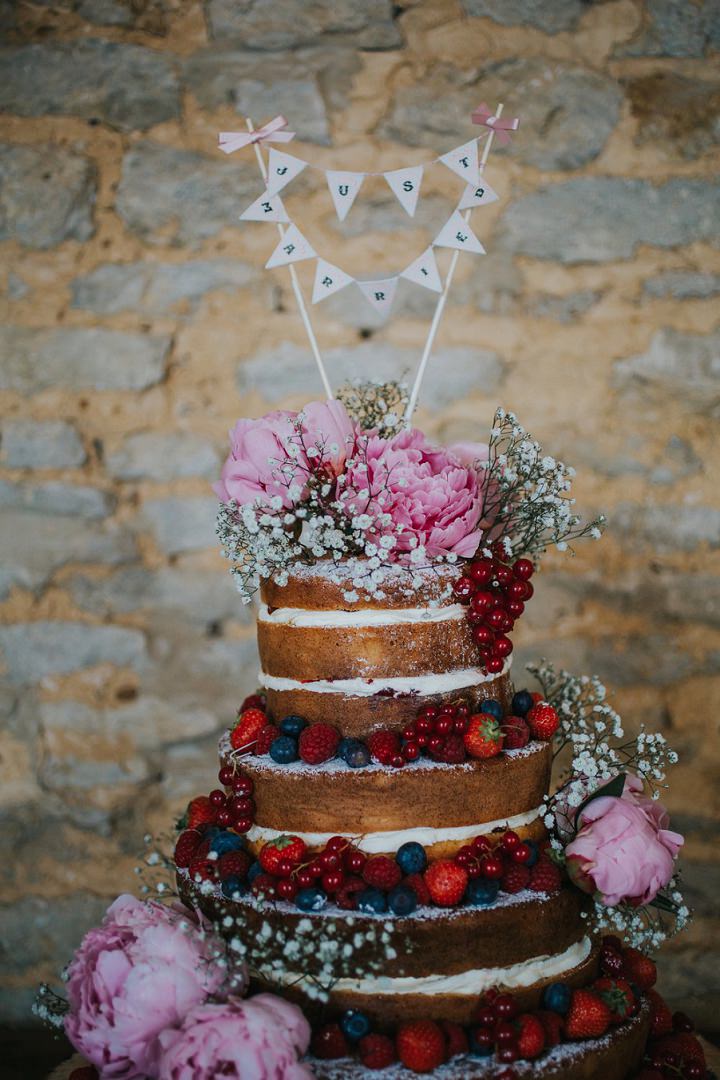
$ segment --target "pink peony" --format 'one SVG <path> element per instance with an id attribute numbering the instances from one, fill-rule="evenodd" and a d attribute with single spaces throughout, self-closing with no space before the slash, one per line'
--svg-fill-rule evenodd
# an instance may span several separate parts
<path id="1" fill-rule="evenodd" d="M 228 971 L 215 961 L 212 940 L 203 934 L 193 913 L 183 907 L 171 908 L 152 902 L 142 902 L 129 895 L 122 895 L 109 908 L 100 927 L 87 932 L 68 969 L 68 994 L 70 1010 L 65 1019 L 66 1034 L 76 1049 L 98 1068 L 103 1078 L 137 1078 L 156 1075 L 160 1049 L 157 1037 L 162 1031 L 181 1022 L 189 1010 L 224 988 Z M 232 987 L 237 993 L 243 989 L 243 982 Z"/>
<path id="2" fill-rule="evenodd" d="M 308 1048 L 310 1030 L 308 1023 L 298 1007 L 271 994 L 260 994 L 247 1000 L 233 999 L 224 1004 L 210 1004 L 197 1006 L 187 1016 L 181 1028 L 168 1030 L 161 1035 L 162 1054 L 158 1074 L 159 1080 L 211 1080 L 220 1076 L 242 1080 L 312 1080 L 312 1071 L 297 1060 Z"/>
<path id="3" fill-rule="evenodd" d="M 381 524 L 368 534 L 378 539 L 383 535 L 394 536 L 397 542 L 394 550 L 406 553 L 419 544 L 424 546 L 429 557 L 453 553 L 463 557 L 473 556 L 482 538 L 481 518 L 483 505 L 477 470 L 463 464 L 449 449 L 432 446 L 418 429 L 401 432 L 389 440 L 370 435 L 361 445 L 342 485 L 339 489 L 348 509 L 357 515 L 368 513 L 375 517 L 383 513 L 390 515 L 387 524 Z"/>
<path id="4" fill-rule="evenodd" d="M 288 508 L 298 501 L 289 490 L 292 484 L 304 490 L 309 469 L 321 464 L 333 479 L 343 471 L 349 445 L 354 441 L 355 427 L 340 401 L 310 402 L 300 414 L 281 410 L 272 412 L 257 420 L 239 420 L 230 434 L 231 450 L 221 470 L 221 480 L 212 487 L 222 502 L 234 500 L 240 505 L 251 503 L 269 504 L 274 497 L 279 496 L 284 507 Z"/>
<path id="5" fill-rule="evenodd" d="M 684 841 L 682 836 L 669 830 L 669 815 L 660 804 L 642 794 L 643 784 L 637 776 L 628 773 L 621 797 L 601 796 L 590 802 L 578 817 L 579 832 L 565 850 L 568 871 L 575 884 L 585 891 L 599 894 L 598 898 L 609 907 L 625 901 L 638 906 L 649 903 L 670 880 L 674 872 L 674 861 Z"/>

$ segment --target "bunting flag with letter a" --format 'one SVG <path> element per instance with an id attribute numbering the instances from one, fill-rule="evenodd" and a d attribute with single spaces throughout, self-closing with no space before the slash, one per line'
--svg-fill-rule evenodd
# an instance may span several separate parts
<path id="1" fill-rule="evenodd" d="M 443 288 L 432 246 L 430 246 L 398 276 L 436 292 L 440 292 Z"/>
<path id="2" fill-rule="evenodd" d="M 450 248 L 479 254 L 486 254 L 485 249 L 462 216 L 459 211 L 455 211 L 448 220 L 433 241 L 433 246 Z"/>
<path id="3" fill-rule="evenodd" d="M 297 227 L 291 223 L 266 264 L 266 268 L 271 268 L 316 257 L 316 253 L 310 244 Z"/>
<path id="4" fill-rule="evenodd" d="M 424 171 L 422 166 L 394 170 L 383 174 L 386 181 L 398 200 L 410 217 L 414 216 L 419 196 Z"/>
<path id="5" fill-rule="evenodd" d="M 268 156 L 268 172 L 267 195 L 275 195 L 307 167 L 307 163 L 292 155 L 270 148 Z"/>
<path id="6" fill-rule="evenodd" d="M 338 267 L 318 257 L 316 267 L 312 298 L 313 305 L 320 302 L 327 297 L 353 283 L 355 279 Z"/>

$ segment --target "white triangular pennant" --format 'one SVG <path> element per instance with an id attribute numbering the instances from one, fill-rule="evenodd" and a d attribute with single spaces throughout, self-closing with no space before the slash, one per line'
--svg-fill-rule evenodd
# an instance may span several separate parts
<path id="1" fill-rule="evenodd" d="M 439 158 L 443 164 L 469 183 L 476 185 L 479 179 L 478 149 L 477 140 L 474 139 L 460 146 L 455 148 Z"/>
<path id="2" fill-rule="evenodd" d="M 457 209 L 460 210 L 472 209 L 497 201 L 499 197 L 492 187 L 481 177 L 479 185 L 469 184 L 462 197 Z"/>
<path id="3" fill-rule="evenodd" d="M 307 163 L 289 154 L 271 148 L 269 149 L 267 195 L 275 195 L 307 167 Z"/>
<path id="4" fill-rule="evenodd" d="M 295 225 L 291 224 L 278 244 L 266 264 L 266 268 L 271 268 L 315 257 L 316 253 L 310 244 Z"/>
<path id="5" fill-rule="evenodd" d="M 240 215 L 240 220 L 249 221 L 263 221 L 283 223 L 288 223 L 289 219 L 279 195 L 271 196 L 266 192 Z"/>
<path id="6" fill-rule="evenodd" d="M 327 170 L 326 175 L 327 183 L 332 197 L 337 215 L 340 221 L 344 220 L 352 206 L 365 178 L 365 173 L 334 171 Z"/>
<path id="7" fill-rule="evenodd" d="M 387 315 L 392 305 L 398 281 L 397 277 L 372 281 L 357 281 L 358 286 L 369 301 L 381 314 Z"/>
<path id="8" fill-rule="evenodd" d="M 442 284 L 432 246 L 428 248 L 399 275 L 403 278 L 436 292 L 442 291 Z"/>
<path id="9" fill-rule="evenodd" d="M 386 181 L 402 206 L 410 217 L 414 216 L 423 176 L 423 166 L 419 166 L 390 171 L 383 174 Z"/>
<path id="10" fill-rule="evenodd" d="M 455 211 L 448 220 L 433 241 L 434 246 L 444 247 L 467 251 L 480 254 L 486 253 L 484 248 L 462 216 L 459 211 Z"/>
<path id="11" fill-rule="evenodd" d="M 311 303 L 315 304 L 352 283 L 355 279 L 338 267 L 318 257 Z"/>

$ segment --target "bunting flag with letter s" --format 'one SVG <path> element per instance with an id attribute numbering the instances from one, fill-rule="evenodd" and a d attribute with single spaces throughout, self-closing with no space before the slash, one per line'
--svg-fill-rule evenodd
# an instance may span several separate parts
<path id="1" fill-rule="evenodd" d="M 419 196 L 424 170 L 422 165 L 403 169 L 394 170 L 383 174 L 384 178 L 405 211 L 412 217 L 414 216 Z"/>

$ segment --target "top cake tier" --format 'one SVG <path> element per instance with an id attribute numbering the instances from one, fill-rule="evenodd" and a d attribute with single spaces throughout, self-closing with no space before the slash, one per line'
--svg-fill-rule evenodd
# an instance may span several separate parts
<path id="1" fill-rule="evenodd" d="M 363 588 L 364 577 L 374 573 L 370 565 L 359 573 L 327 561 L 296 570 L 282 586 L 271 580 L 262 586 L 257 638 L 261 662 L 260 682 L 267 693 L 269 712 L 277 718 L 296 713 L 311 722 L 324 721 L 334 724 L 345 735 L 363 737 L 378 728 L 402 730 L 425 704 L 441 705 L 460 696 L 477 705 L 483 698 L 494 697 L 508 710 L 510 700 L 509 658 L 501 674 L 490 675 L 478 666 L 478 654 L 466 616 L 466 608 L 454 600 L 452 586 L 460 572 L 453 566 L 443 565 L 414 572 L 399 568 L 382 570 L 381 598 Z"/>

